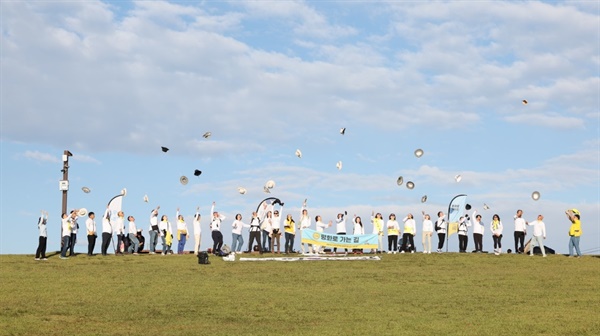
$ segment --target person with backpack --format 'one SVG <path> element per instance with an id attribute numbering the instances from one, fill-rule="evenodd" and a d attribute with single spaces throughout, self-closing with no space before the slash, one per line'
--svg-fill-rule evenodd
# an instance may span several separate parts
<path id="1" fill-rule="evenodd" d="M 438 244 L 437 253 L 442 253 L 442 251 L 446 237 L 447 224 L 445 220 L 445 216 L 443 212 L 439 210 L 438 214 L 438 218 L 435 223 L 435 227 L 438 237 Z"/>
<path id="2" fill-rule="evenodd" d="M 42 210 L 41 215 L 38 220 L 38 224 L 37 224 L 39 232 L 39 243 L 36 252 L 35 259 L 36 261 L 43 260 L 43 261 L 48 260 L 46 257 L 47 235 L 47 223 L 48 213 Z"/>
<path id="3" fill-rule="evenodd" d="M 213 242 L 213 247 L 212 252 L 216 255 L 221 248 L 223 244 L 223 236 L 221 232 L 221 223 L 226 217 L 218 212 L 214 210 L 216 203 L 213 201 L 211 209 L 212 217 L 211 221 L 210 226 Z"/>
<path id="4" fill-rule="evenodd" d="M 259 254 L 263 254 L 261 247 L 261 221 L 259 216 L 257 212 L 253 212 L 251 222 L 250 221 L 249 242 L 247 252 L 249 253 L 253 251 L 253 244 L 255 240 L 258 247 Z"/>

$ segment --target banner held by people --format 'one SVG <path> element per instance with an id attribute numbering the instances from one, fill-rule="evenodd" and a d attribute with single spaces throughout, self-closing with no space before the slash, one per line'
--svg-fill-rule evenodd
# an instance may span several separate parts
<path id="1" fill-rule="evenodd" d="M 301 242 L 304 243 L 321 246 L 342 248 L 355 249 L 373 249 L 378 247 L 378 234 L 352 235 L 339 235 L 320 232 L 310 229 L 302 230 Z"/>

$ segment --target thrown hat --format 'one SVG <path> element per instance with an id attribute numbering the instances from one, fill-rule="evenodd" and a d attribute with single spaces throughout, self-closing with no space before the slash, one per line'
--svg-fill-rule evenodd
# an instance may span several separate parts
<path id="1" fill-rule="evenodd" d="M 205 139 L 209 138 L 212 134 L 211 132 L 207 132 L 203 134 L 203 136 Z"/>
<path id="2" fill-rule="evenodd" d="M 541 195 L 538 191 L 534 191 L 531 196 L 534 201 L 536 201 L 540 199 Z"/>
<path id="3" fill-rule="evenodd" d="M 274 188 L 276 184 L 274 180 L 268 180 L 265 185 L 265 188 L 270 189 Z"/>
<path id="4" fill-rule="evenodd" d="M 298 158 L 302 158 L 302 151 L 301 153 L 300 149 L 297 149 L 295 153 L 295 154 Z"/>
<path id="5" fill-rule="evenodd" d="M 270 191 L 268 187 L 266 185 L 265 187 L 264 185 L 263 190 L 265 193 L 270 193 Z"/>
<path id="6" fill-rule="evenodd" d="M 143 200 L 144 202 L 148 203 L 149 201 L 149 199 L 147 195 L 144 195 Z"/>
<path id="7" fill-rule="evenodd" d="M 343 135 L 345 134 L 346 128 L 345 127 L 340 129 L 340 134 Z"/>
<path id="8" fill-rule="evenodd" d="M 169 151 L 169 148 L 163 146 L 162 148 L 161 146 L 161 150 L 166 153 L 167 152 Z"/>
<path id="9" fill-rule="evenodd" d="M 397 185 L 400 186 L 403 184 L 403 177 L 401 176 L 399 176 L 397 180 Z"/>
<path id="10" fill-rule="evenodd" d="M 422 196 L 421 201 L 423 203 L 425 203 L 427 200 L 427 195 L 423 195 L 425 196 Z"/>
<path id="11" fill-rule="evenodd" d="M 466 204 L 465 207 L 466 210 L 470 210 L 472 207 L 470 204 Z"/>
<path id="12" fill-rule="evenodd" d="M 90 193 L 91 191 L 91 189 L 87 187 L 83 186 L 85 187 L 82 187 L 82 191 L 85 193 Z"/>
<path id="13" fill-rule="evenodd" d="M 462 177 L 461 175 L 456 175 L 454 178 L 457 183 L 461 181 Z"/>
<path id="14" fill-rule="evenodd" d="M 412 181 L 408 181 L 406 184 L 406 187 L 409 189 L 413 189 L 415 185 Z"/>
<path id="15" fill-rule="evenodd" d="M 425 152 L 421 149 L 417 149 L 414 151 L 414 155 L 418 158 L 420 158 L 424 153 Z"/>
<path id="16" fill-rule="evenodd" d="M 488 210 L 491 208 L 486 204 L 484 202 L 483 208 L 484 210 Z"/>
<path id="17" fill-rule="evenodd" d="M 189 181 L 187 177 L 185 176 L 181 176 L 180 178 L 180 182 L 182 185 L 186 185 L 188 182 Z"/>
<path id="18" fill-rule="evenodd" d="M 343 169 L 342 168 L 342 161 L 338 161 L 336 164 L 336 168 L 339 170 Z"/>
<path id="19" fill-rule="evenodd" d="M 523 105 L 527 105 L 528 103 L 528 101 L 524 99 L 525 100 L 522 100 Z"/>
<path id="20" fill-rule="evenodd" d="M 238 192 L 243 195 L 244 194 L 246 194 L 247 190 L 243 187 L 238 187 Z"/>
<path id="21" fill-rule="evenodd" d="M 194 176 L 200 176 L 202 173 L 203 172 L 197 169 L 194 171 Z"/>

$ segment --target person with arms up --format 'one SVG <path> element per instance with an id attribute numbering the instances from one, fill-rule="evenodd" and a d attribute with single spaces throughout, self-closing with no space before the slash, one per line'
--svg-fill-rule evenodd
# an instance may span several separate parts
<path id="1" fill-rule="evenodd" d="M 580 215 L 579 211 L 575 209 L 572 209 L 565 212 L 571 223 L 569 231 L 569 237 L 570 235 L 569 244 L 569 257 L 574 257 L 573 250 L 575 249 L 578 258 L 582 256 L 579 245 L 582 232 L 580 219 Z"/>
<path id="2" fill-rule="evenodd" d="M 223 236 L 221 232 L 221 223 L 226 217 L 218 212 L 214 210 L 216 203 L 213 201 L 211 209 L 212 217 L 211 221 L 210 226 L 213 242 L 213 253 L 216 254 L 220 251 L 223 244 Z"/>
<path id="3" fill-rule="evenodd" d="M 135 222 L 135 218 L 131 215 L 127 217 L 128 223 L 128 237 L 131 243 L 128 248 L 128 252 L 133 254 L 134 255 L 138 255 L 138 250 L 140 242 L 137 236 L 138 231 Z"/>
<path id="4" fill-rule="evenodd" d="M 299 220 L 300 225 L 301 237 L 302 235 L 302 230 L 306 229 L 310 229 L 311 225 L 311 220 L 308 214 L 306 199 L 305 199 L 302 206 L 301 210 L 300 221 Z M 312 245 L 310 244 L 301 243 L 301 248 L 302 254 L 306 253 L 306 252 L 310 253 L 312 249 Z M 305 245 L 307 245 L 307 249 L 305 249 Z"/>
<path id="5" fill-rule="evenodd" d="M 36 252 L 35 259 L 36 261 L 43 260 L 43 261 L 47 260 L 46 256 L 47 236 L 47 225 L 48 213 L 42 210 L 37 224 L 39 233 L 39 241 L 38 246 Z"/>
<path id="6" fill-rule="evenodd" d="M 438 237 L 438 244 L 437 253 L 440 253 L 444 252 L 442 250 L 444 245 L 446 234 L 447 224 L 445 220 L 445 216 L 443 212 L 439 210 L 438 214 L 438 218 L 435 223 L 435 227 Z"/>
<path id="7" fill-rule="evenodd" d="M 544 216 L 540 214 L 535 221 L 530 223 L 526 222 L 527 225 L 533 226 L 533 236 L 531 240 L 530 247 L 530 256 L 533 256 L 534 246 L 538 245 L 542 253 L 543 257 L 546 257 L 544 242 L 543 240 L 546 239 L 546 231 L 545 224 L 543 221 Z"/>
<path id="8" fill-rule="evenodd" d="M 285 246 L 284 244 L 285 250 L 284 254 L 288 254 L 293 252 L 294 241 L 295 237 L 295 222 L 293 219 L 291 214 L 288 214 L 284 223 L 285 241 Z"/>
<path id="9" fill-rule="evenodd" d="M 424 249 L 423 253 L 427 254 L 431 254 L 432 246 L 431 238 L 434 230 L 434 226 L 432 221 L 430 215 L 424 213 L 426 212 L 422 211 L 423 219 L 423 227 L 422 231 L 423 235 L 422 240 L 423 249 Z"/>
<path id="10" fill-rule="evenodd" d="M 69 247 L 69 242 L 71 234 L 72 228 L 72 218 L 68 214 L 64 213 L 63 212 L 61 225 L 62 233 L 62 247 L 61 252 L 60 259 L 68 259 L 67 255 L 66 254 Z"/>
<path id="11" fill-rule="evenodd" d="M 364 226 L 362 222 L 361 217 L 354 215 L 353 220 L 353 235 L 364 235 Z M 363 253 L 363 249 L 354 249 L 353 252 L 362 254 Z"/>
<path id="12" fill-rule="evenodd" d="M 107 254 L 108 249 L 112 236 L 112 226 L 110 220 L 111 213 L 110 212 L 109 208 L 107 207 L 103 216 L 102 221 L 102 237 L 101 254 L 104 256 L 108 255 Z"/>
<path id="13" fill-rule="evenodd" d="M 201 239 L 201 226 L 200 222 L 201 220 L 201 216 L 199 212 L 199 207 L 197 207 L 194 217 L 193 223 L 195 242 L 194 254 L 197 255 L 200 249 Z"/>
<path id="14" fill-rule="evenodd" d="M 473 219 L 474 217 L 473 228 L 473 236 L 475 248 L 474 252 L 477 253 L 481 253 L 483 250 L 483 242 L 484 226 L 482 222 L 482 216 L 476 212 L 478 211 L 474 209 L 472 216 Z"/>
<path id="15" fill-rule="evenodd" d="M 115 224 L 113 228 L 115 232 L 113 233 L 117 235 L 117 241 L 116 254 L 123 254 L 123 251 L 121 245 L 122 245 L 124 241 L 125 223 L 125 219 L 124 212 L 122 211 L 118 211 L 116 221 L 115 219 Z"/>
<path id="16" fill-rule="evenodd" d="M 94 250 L 97 237 L 96 231 L 95 214 L 94 212 L 89 212 L 88 214 L 88 218 L 86 221 L 86 226 L 88 245 L 88 251 L 87 256 L 94 256 L 93 252 Z"/>
<path id="17" fill-rule="evenodd" d="M 346 219 L 347 211 L 344 211 L 344 213 L 338 213 L 336 220 L 336 234 L 339 235 L 346 235 Z M 337 254 L 337 247 L 334 247 L 333 252 Z M 346 254 L 347 253 L 347 249 L 345 249 Z"/>
<path id="18" fill-rule="evenodd" d="M 332 220 L 331 222 L 330 220 L 328 224 L 323 223 L 320 215 L 315 216 L 316 227 L 316 231 L 320 233 L 324 232 L 324 228 L 332 226 Z M 313 253 L 315 254 L 324 253 L 321 249 L 322 246 L 318 245 L 314 245 L 313 248 Z"/>
<path id="19" fill-rule="evenodd" d="M 249 253 L 253 251 L 253 244 L 255 240 L 258 247 L 259 254 L 263 254 L 260 238 L 261 232 L 261 220 L 257 212 L 252 212 L 252 218 L 250 224 L 249 241 L 248 248 L 247 252 Z"/>
<path id="20" fill-rule="evenodd" d="M 404 225 L 404 231 L 402 241 L 402 245 L 400 249 L 402 251 L 399 253 L 404 253 L 410 251 L 412 254 L 415 251 L 414 238 L 416 231 L 416 223 L 411 212 L 403 219 Z"/>
<path id="21" fill-rule="evenodd" d="M 514 224 L 515 226 L 514 231 L 515 253 L 520 254 L 524 252 L 524 244 L 526 232 L 526 225 L 525 221 L 522 217 L 523 211 L 519 209 L 514 217 Z"/>
<path id="22" fill-rule="evenodd" d="M 177 254 L 183 254 L 186 242 L 189 237 L 188 228 L 187 229 L 187 224 L 185 221 L 184 216 L 179 213 L 179 208 L 177 208 L 176 216 L 177 220 L 177 227 L 178 247 Z"/>
<path id="23" fill-rule="evenodd" d="M 491 229 L 493 236 L 492 236 L 494 243 L 494 251 L 495 255 L 500 255 L 502 251 L 502 245 L 501 241 L 503 236 L 502 231 L 503 233 L 503 227 L 502 223 L 498 214 L 494 214 L 493 219 L 491 223 Z"/>
<path id="24" fill-rule="evenodd" d="M 377 234 L 378 236 L 378 248 L 374 249 L 375 250 L 371 252 L 377 253 L 383 250 L 383 232 L 384 222 L 381 213 L 377 213 L 376 215 L 374 211 L 372 211 L 371 220 L 372 225 L 373 223 L 373 234 Z"/>
<path id="25" fill-rule="evenodd" d="M 244 242 L 242 235 L 242 231 L 243 227 L 249 227 L 251 226 L 242 222 L 242 215 L 236 213 L 235 220 L 232 224 L 232 244 L 231 251 L 234 253 L 240 253 Z"/>

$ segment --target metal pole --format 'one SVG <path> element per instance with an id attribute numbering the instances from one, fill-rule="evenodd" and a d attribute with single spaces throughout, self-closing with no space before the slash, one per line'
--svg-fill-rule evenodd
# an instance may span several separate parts
<path id="1" fill-rule="evenodd" d="M 69 150 L 64 150 L 62 158 L 63 162 L 63 167 L 61 171 L 63 173 L 63 177 L 62 180 L 67 182 L 68 184 L 68 167 L 69 169 L 68 161 L 69 157 L 73 155 L 72 154 Z M 63 188 L 62 193 L 62 208 L 61 215 L 62 216 L 63 213 L 67 213 L 68 186 L 67 188 Z M 62 229 L 62 217 L 61 216 L 60 234 L 61 235 L 59 240 L 61 243 L 61 250 L 62 248 L 62 238 L 63 234 Z"/>

